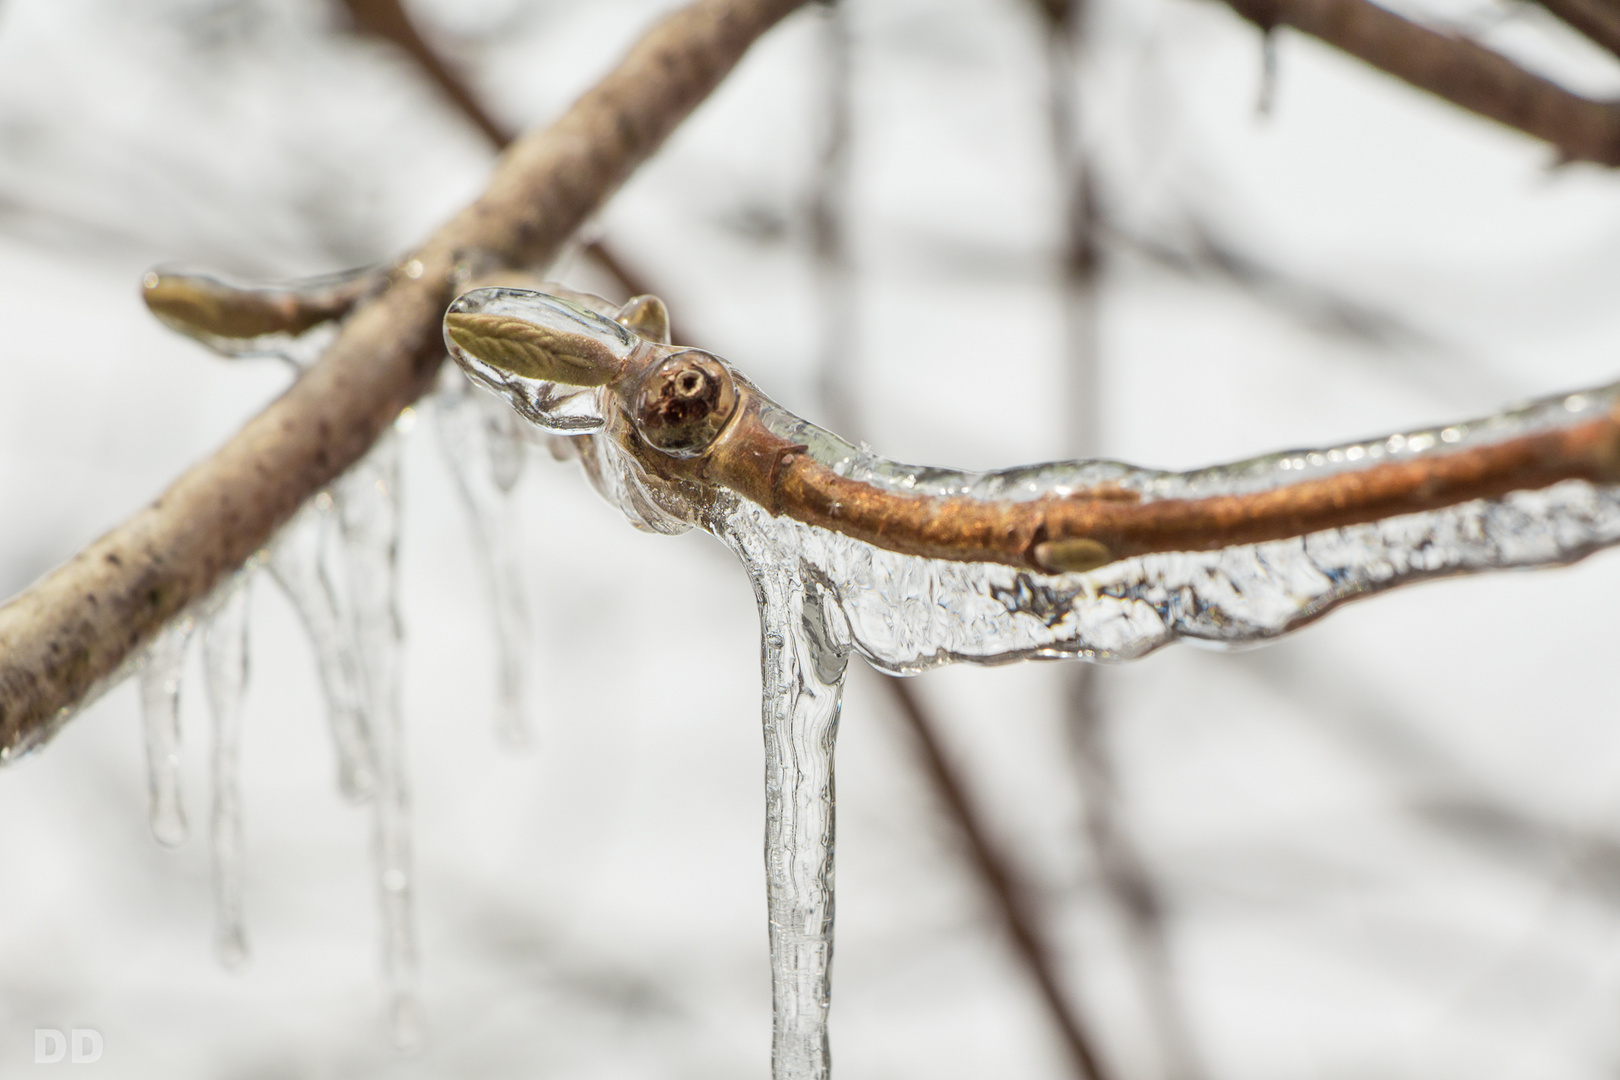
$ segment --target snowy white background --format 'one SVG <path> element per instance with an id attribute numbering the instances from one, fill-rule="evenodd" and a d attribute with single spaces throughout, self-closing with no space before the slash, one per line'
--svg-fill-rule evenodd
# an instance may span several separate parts
<path id="1" fill-rule="evenodd" d="M 212 961 L 205 844 L 164 853 L 149 839 L 134 692 L 114 690 L 40 754 L 0 775 L 0 1076 L 75 1068 L 33 1065 L 33 1028 L 95 1027 L 106 1043 L 93 1074 L 110 1077 L 762 1077 L 768 1068 L 769 996 L 762 876 L 757 624 L 744 574 L 712 539 L 636 534 L 568 468 L 537 459 L 523 487 L 535 622 L 536 752 L 505 755 L 491 735 L 493 656 L 468 534 L 427 422 L 406 450 L 403 588 L 427 1049 L 399 1058 L 384 1032 L 365 814 L 340 803 L 309 650 L 280 594 L 259 583 L 244 751 L 251 964 L 229 975 Z M 1122 818 L 1164 894 L 1177 990 L 1208 1077 L 1605 1077 L 1620 1071 L 1620 735 L 1612 677 L 1620 560 L 1601 555 L 1571 569 L 1429 584 L 1347 608 L 1281 644 L 1237 655 L 1178 648 L 1101 674 Z M 1452 109 L 1296 36 L 1282 35 L 1275 111 L 1258 117 L 1259 37 L 1218 4 L 1185 0 L 1095 0 L 1085 122 L 1111 227 L 1101 319 L 1106 455 L 1179 468 L 1486 412 L 1515 397 L 1613 379 L 1620 324 L 1620 177 L 1586 166 L 1551 170 L 1549 150 Z M 389 49 L 341 34 L 335 11 L 314 0 L 0 0 L 0 595 L 11 594 L 151 498 L 282 387 L 278 365 L 220 362 L 150 320 L 136 296 L 143 269 L 176 259 L 264 277 L 319 272 L 392 257 L 479 191 L 491 159 L 480 138 Z M 984 468 L 1059 457 L 1064 444 L 1057 261 L 1058 186 L 1050 164 L 1039 29 L 1028 5 L 1010 0 L 851 0 L 856 39 L 853 227 L 861 293 L 856 392 L 870 442 L 898 460 Z M 839 1077 L 1064 1077 L 1064 1059 L 874 677 L 852 673 L 839 760 L 838 950 L 832 1028 Z M 780 401 L 814 419 L 817 323 L 805 216 L 817 149 L 821 13 L 809 10 L 776 31 L 602 215 L 602 232 L 665 293 L 685 334 L 738 364 Z M 1162 1076 L 1120 927 L 1088 857 L 1056 666 L 931 673 L 918 681 L 997 836 L 1018 854 L 1116 1077 Z M 410 8 L 508 124 L 543 123 L 610 65 L 663 5 L 635 0 L 417 0 Z M 1620 69 L 1535 9 L 1450 0 L 1421 9 L 1592 95 L 1620 93 Z M 191 819 L 203 822 L 205 729 L 195 682 L 186 702 Z M 1211 236 L 1249 272 L 1223 275 L 1195 256 Z"/>

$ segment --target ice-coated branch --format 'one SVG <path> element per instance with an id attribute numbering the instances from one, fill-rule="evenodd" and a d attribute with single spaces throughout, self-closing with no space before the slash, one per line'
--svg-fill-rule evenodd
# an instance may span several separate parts
<path id="1" fill-rule="evenodd" d="M 1523 68 L 1503 56 L 1472 41 L 1431 29 L 1365 0 L 1225 0 L 1238 14 L 1268 32 L 1285 25 L 1317 38 L 1420 89 L 1555 146 L 1564 160 L 1620 166 L 1620 103 L 1587 99 Z M 1595 6 L 1592 0 L 1554 0 L 1546 5 L 1564 18 L 1562 10 Z"/>
<path id="2" fill-rule="evenodd" d="M 170 620 L 263 546 L 303 503 L 360 458 L 401 411 L 432 387 L 443 354 L 440 321 L 457 265 L 470 258 L 496 265 L 522 266 L 549 262 L 569 237 L 729 72 L 749 45 L 804 0 L 699 0 L 659 21 L 609 74 L 574 103 L 557 121 L 520 139 L 503 155 L 485 192 L 388 274 L 379 293 L 358 306 L 322 360 L 211 456 L 185 473 L 158 499 L 0 608 L 0 759 L 9 759 L 35 745 L 82 699 Z"/>
<path id="3" fill-rule="evenodd" d="M 1106 462 L 1060 464 L 978 475 L 904 466 L 859 449 L 785 411 L 715 356 L 638 337 L 602 313 L 556 297 L 521 289 L 485 288 L 459 297 L 444 320 L 452 355 L 478 380 L 505 396 L 531 421 L 555 431 L 580 434 L 606 429 L 645 472 L 673 489 L 727 490 L 768 512 L 903 555 L 955 562 L 996 563 L 1047 574 L 1082 573 L 1142 555 L 1208 551 L 1305 536 L 1578 480 L 1607 485 L 1620 482 L 1620 403 L 1613 387 L 1544 402 L 1497 418 L 1320 451 L 1286 452 L 1200 473 L 1157 473 Z"/>

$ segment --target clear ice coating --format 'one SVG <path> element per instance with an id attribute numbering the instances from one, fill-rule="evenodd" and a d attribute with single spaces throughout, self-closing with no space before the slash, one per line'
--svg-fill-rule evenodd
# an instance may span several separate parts
<path id="1" fill-rule="evenodd" d="M 1033 658 L 1131 659 L 1182 638 L 1227 646 L 1263 641 L 1299 627 L 1346 601 L 1424 579 L 1500 568 L 1560 565 L 1620 541 L 1620 487 L 1575 481 L 1283 540 L 1124 559 L 1085 573 L 1044 574 L 991 562 L 955 562 L 901 554 L 770 511 L 722 487 L 662 477 L 644 466 L 633 425 L 611 389 L 585 391 L 600 416 L 597 431 L 582 425 L 564 447 L 580 459 L 593 486 L 640 528 L 671 534 L 696 524 L 723 540 L 745 563 L 754 583 L 762 620 L 767 793 L 766 855 L 775 1015 L 772 1068 L 778 1079 L 827 1076 L 827 1013 L 833 913 L 833 744 L 846 652 L 856 651 L 881 670 L 907 675 L 951 662 L 1000 663 Z M 839 475 L 900 495 L 1020 501 L 1071 495 L 1113 484 L 1149 501 L 1253 493 L 1368 466 L 1442 454 L 1599 419 L 1616 408 L 1620 386 L 1539 400 L 1493 417 L 1322 449 L 1293 451 L 1182 473 L 1149 470 L 1109 461 L 1075 461 L 977 473 L 900 465 L 844 441 L 765 400 L 760 417 L 770 430 Z M 458 298 L 451 311 L 488 311 L 549 324 L 567 307 L 579 332 L 600 332 L 602 345 L 623 346 L 611 306 L 505 290 L 483 290 Z M 472 377 L 504 396 L 520 414 L 535 420 L 535 391 L 452 346 L 450 352 Z"/>
<path id="2" fill-rule="evenodd" d="M 331 569 L 330 534 L 334 527 L 334 496 L 323 491 L 309 501 L 271 543 L 266 566 L 297 613 L 312 644 L 338 766 L 338 788 L 347 802 L 358 804 L 370 798 L 375 782 L 374 756 L 362 706 L 352 628 L 345 623 Z"/>
<path id="3" fill-rule="evenodd" d="M 177 847 L 185 841 L 188 831 L 180 778 L 180 695 L 186 650 L 196 623 L 191 615 L 184 614 L 165 626 L 147 649 L 140 671 L 140 690 L 145 751 L 147 759 L 150 827 L 154 840 L 166 847 Z"/>
<path id="4" fill-rule="evenodd" d="M 495 723 L 498 740 L 513 749 L 527 745 L 532 737 L 526 713 L 527 689 L 525 659 L 531 639 L 520 547 L 515 489 L 523 469 L 527 449 L 520 418 L 503 402 L 451 369 L 434 401 L 441 446 L 469 516 L 475 550 L 492 611 L 498 687 Z"/>
<path id="5" fill-rule="evenodd" d="M 366 267 L 291 282 L 260 284 L 239 281 L 217 272 L 177 267 L 157 267 L 143 277 L 143 298 L 151 312 L 173 330 L 193 338 L 221 355 L 232 357 L 276 357 L 300 369 L 314 362 L 332 340 L 334 324 L 359 300 L 378 289 L 386 278 L 386 269 Z"/>
<path id="6" fill-rule="evenodd" d="M 207 622 L 202 641 L 204 680 L 213 727 L 212 778 L 213 796 L 211 822 L 212 878 L 215 908 L 215 951 L 221 963 L 228 968 L 237 968 L 247 957 L 247 947 L 242 898 L 242 825 L 240 801 L 240 734 L 242 705 L 248 674 L 248 602 L 252 568 L 247 568 L 228 582 Z"/>
<path id="7" fill-rule="evenodd" d="M 397 437 L 389 432 L 334 485 L 347 589 L 338 593 L 347 601 L 342 616 L 352 629 L 365 731 L 369 733 L 375 775 L 372 799 L 374 870 L 379 901 L 384 972 L 390 994 L 390 1023 L 395 1044 L 403 1049 L 415 1048 L 423 1038 L 415 992 L 417 963 L 413 908 L 410 808 L 400 697 L 401 628 L 397 610 L 397 554 L 399 527 L 399 450 Z"/>

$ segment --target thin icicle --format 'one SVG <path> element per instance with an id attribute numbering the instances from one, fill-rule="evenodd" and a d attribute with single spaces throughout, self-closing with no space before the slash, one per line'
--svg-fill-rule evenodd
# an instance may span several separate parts
<path id="1" fill-rule="evenodd" d="M 203 636 L 204 675 L 213 728 L 212 878 L 215 908 L 215 944 L 217 959 L 230 970 L 246 960 L 247 946 L 242 903 L 242 825 L 240 811 L 239 749 L 241 712 L 248 673 L 247 622 L 251 570 L 245 570 L 231 582 L 209 620 Z"/>
<path id="2" fill-rule="evenodd" d="M 835 839 L 833 752 L 847 662 L 847 644 L 830 628 L 822 585 L 804 580 L 805 565 L 773 535 L 739 518 L 721 537 L 745 563 L 751 576 L 761 617 L 766 799 L 765 855 L 773 994 L 773 1077 L 777 1080 L 826 1080 L 830 1071 L 828 1035 L 834 904 L 833 856 Z"/>
<path id="3" fill-rule="evenodd" d="M 187 838 L 187 825 L 179 775 L 181 737 L 179 707 L 183 663 L 194 626 L 194 619 L 188 613 L 170 622 L 148 648 L 141 671 L 141 693 L 145 749 L 147 758 L 150 826 L 154 840 L 166 847 L 177 847 Z"/>
<path id="4" fill-rule="evenodd" d="M 381 916 L 384 970 L 390 995 L 390 1020 L 394 1042 L 402 1049 L 414 1049 L 422 1040 L 421 1023 L 415 998 L 416 954 L 413 909 L 410 811 L 400 706 L 400 624 L 397 611 L 397 571 L 399 458 L 397 436 L 389 433 L 337 483 L 335 490 L 345 561 L 348 618 L 353 629 L 365 726 L 371 737 L 376 771 L 373 801 L 373 853 Z"/>
<path id="5" fill-rule="evenodd" d="M 269 551 L 268 569 L 297 612 L 311 640 L 323 693 L 327 704 L 331 734 L 337 758 L 339 790 L 347 802 L 360 803 L 371 797 L 375 781 L 373 753 L 362 710 L 354 645 L 350 628 L 345 627 L 329 569 L 327 537 L 332 525 L 334 497 L 324 491 L 311 500 L 277 537 Z"/>
<path id="6" fill-rule="evenodd" d="M 498 740 L 513 749 L 528 745 L 533 737 L 526 710 L 527 685 L 525 664 L 531 639 L 519 538 L 515 489 L 524 467 L 526 446 L 520 420 L 503 401 L 466 381 L 459 373 L 451 372 L 435 401 L 440 443 L 472 525 L 474 545 L 492 610 L 498 686 L 495 724 Z"/>

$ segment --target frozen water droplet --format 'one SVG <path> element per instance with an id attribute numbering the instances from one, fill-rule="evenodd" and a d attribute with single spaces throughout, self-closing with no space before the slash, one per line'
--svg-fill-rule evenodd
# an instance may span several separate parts
<path id="1" fill-rule="evenodd" d="M 179 705 L 183 664 L 194 623 L 190 615 L 183 615 L 164 627 L 146 652 L 141 672 L 141 694 L 145 748 L 147 757 L 150 825 L 154 839 L 164 847 L 177 847 L 185 841 L 188 832 L 180 781 L 180 726 Z"/>

